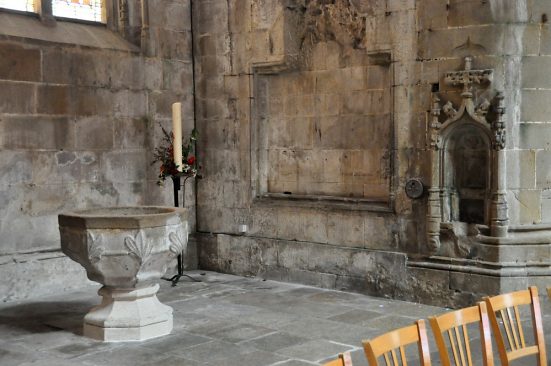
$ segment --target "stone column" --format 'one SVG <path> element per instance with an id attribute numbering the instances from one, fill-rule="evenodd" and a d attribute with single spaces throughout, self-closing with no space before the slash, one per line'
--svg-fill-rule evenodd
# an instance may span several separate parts
<path id="1" fill-rule="evenodd" d="M 438 120 L 441 111 L 439 98 L 435 95 L 433 98 L 433 107 L 431 111 L 431 121 L 430 125 L 431 137 L 430 145 L 431 161 L 431 178 L 430 187 L 428 191 L 427 224 L 427 239 L 430 250 L 437 250 L 440 246 L 441 201 L 440 173 L 440 153 L 439 155 L 440 144 L 439 129 L 440 125 Z"/>
<path id="2" fill-rule="evenodd" d="M 502 237 L 507 236 L 508 228 L 508 209 L 506 195 L 506 181 L 507 177 L 505 147 L 505 124 L 504 117 L 505 113 L 504 100 L 504 96 L 502 92 L 498 92 L 497 97 L 496 118 L 492 125 L 492 129 L 494 133 L 493 149 L 494 169 L 493 174 L 494 178 L 492 181 L 492 195 L 490 212 L 491 220 L 491 235 L 497 237 Z"/>

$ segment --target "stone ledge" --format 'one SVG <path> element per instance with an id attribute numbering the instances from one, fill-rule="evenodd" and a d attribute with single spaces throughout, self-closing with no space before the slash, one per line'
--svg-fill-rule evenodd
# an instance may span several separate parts
<path id="1" fill-rule="evenodd" d="M 3 256 L 0 265 L 0 276 L 3 280 L 0 286 L 1 302 L 7 302 L 44 296 L 54 293 L 60 293 L 68 291 L 73 291 L 85 287 L 94 286 L 93 282 L 89 281 L 83 268 L 78 264 L 72 261 L 59 251 L 55 251 L 41 252 L 16 255 Z"/>
<path id="2" fill-rule="evenodd" d="M 10 264 L 23 263 L 42 260 L 53 259 L 66 256 L 57 248 L 52 248 L 48 249 L 43 249 L 39 251 L 33 251 L 14 253 L 10 253 L 0 254 L 0 266 Z"/>
<path id="3" fill-rule="evenodd" d="M 424 260 L 408 260 L 407 267 L 425 268 L 429 269 L 480 275 L 503 278 L 508 277 L 551 277 L 551 263 L 534 263 L 530 262 L 508 263 L 498 263 L 482 262 L 478 260 L 474 260 L 453 258 L 445 258 L 431 257 Z"/>
<path id="4" fill-rule="evenodd" d="M 388 251 L 371 250 L 364 248 L 342 247 L 319 243 L 237 236 L 222 234 L 198 234 L 199 246 L 199 265 L 202 269 L 247 276 L 258 276 L 279 281 L 299 283 L 332 289 L 343 289 L 380 296 L 399 297 L 406 273 L 407 256 L 403 253 Z"/>
<path id="5" fill-rule="evenodd" d="M 384 201 L 378 200 L 343 197 L 304 195 L 291 195 L 275 193 L 268 193 L 254 199 L 254 204 L 258 206 L 289 206 L 320 209 L 330 209 L 328 210 L 339 209 L 353 211 L 365 211 L 389 213 L 395 213 L 393 201 Z"/>
<path id="6" fill-rule="evenodd" d="M 0 12 L 0 38 L 7 39 L 24 39 L 64 45 L 89 47 L 93 48 L 108 49 L 139 53 L 139 48 L 126 41 L 119 35 L 109 30 L 103 25 L 93 25 L 59 21 L 55 27 L 49 27 L 42 24 L 39 19 L 31 16 Z"/>
<path id="7" fill-rule="evenodd" d="M 0 302 L 9 302 L 45 296 L 54 293 L 60 293 L 77 290 L 84 287 L 97 286 L 94 282 L 88 280 L 84 268 L 70 259 L 57 248 L 52 248 L 47 250 L 22 253 L 0 254 L 0 278 L 4 279 L 0 286 Z M 184 270 L 194 270 L 198 268 L 197 247 L 197 238 L 191 233 L 188 243 L 188 256 L 184 261 Z M 175 259 L 168 269 L 165 277 L 170 277 L 177 272 Z"/>

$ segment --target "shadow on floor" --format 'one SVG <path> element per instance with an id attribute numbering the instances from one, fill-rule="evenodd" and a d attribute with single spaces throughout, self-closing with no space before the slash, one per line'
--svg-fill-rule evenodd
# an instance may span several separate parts
<path id="1" fill-rule="evenodd" d="M 82 335 L 82 324 L 84 316 L 95 304 L 88 302 L 66 301 L 68 302 L 46 302 L 42 301 L 22 304 L 16 304 L 0 308 L 0 324 L 3 329 L 10 331 L 15 335 L 29 333 L 45 333 L 54 330 L 63 330 L 71 332 L 77 335 Z"/>

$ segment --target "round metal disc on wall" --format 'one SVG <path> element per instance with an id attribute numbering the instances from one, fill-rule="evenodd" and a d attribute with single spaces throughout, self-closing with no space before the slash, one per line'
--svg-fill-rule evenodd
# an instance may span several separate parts
<path id="1" fill-rule="evenodd" d="M 421 180 L 417 178 L 411 178 L 406 182 L 405 189 L 406 194 L 409 198 L 414 199 L 420 198 L 423 195 L 424 191 L 424 186 Z"/>

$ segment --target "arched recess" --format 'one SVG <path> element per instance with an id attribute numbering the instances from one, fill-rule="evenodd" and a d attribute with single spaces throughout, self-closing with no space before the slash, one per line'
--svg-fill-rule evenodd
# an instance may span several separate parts
<path id="1" fill-rule="evenodd" d="M 462 119 L 442 133 L 443 139 L 443 146 L 440 152 L 440 162 L 441 166 L 440 179 L 440 185 L 442 193 L 443 206 L 449 209 L 443 212 L 442 217 L 444 222 L 458 221 L 468 223 L 489 225 L 489 202 L 491 198 L 491 182 L 492 176 L 489 172 L 493 171 L 491 155 L 491 138 L 489 129 L 467 119 Z"/>

